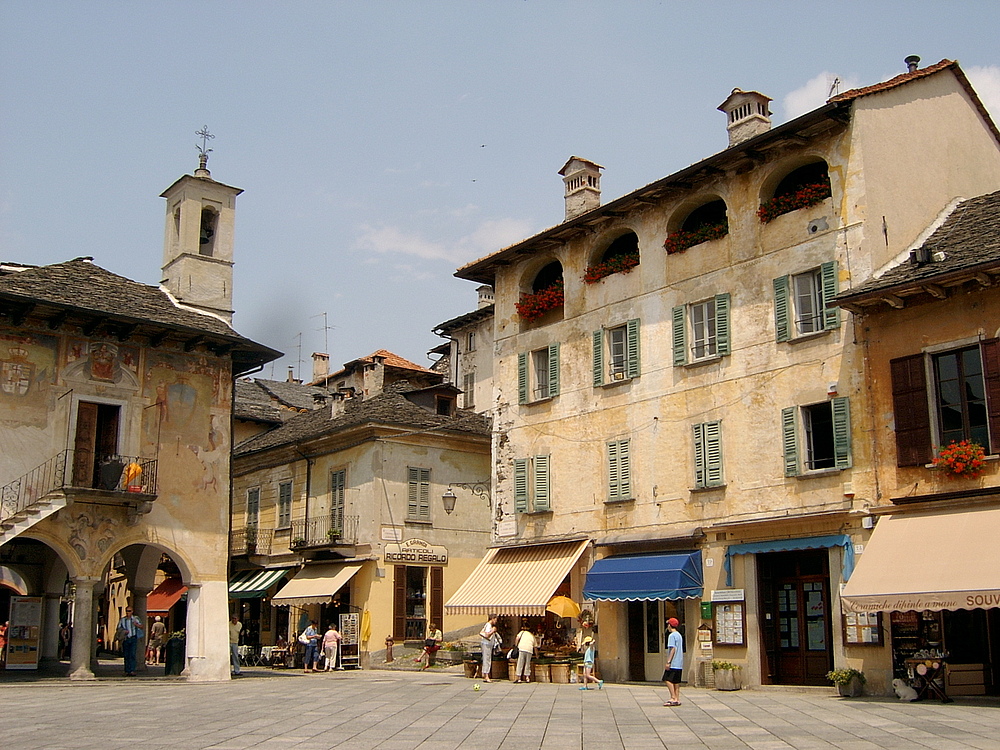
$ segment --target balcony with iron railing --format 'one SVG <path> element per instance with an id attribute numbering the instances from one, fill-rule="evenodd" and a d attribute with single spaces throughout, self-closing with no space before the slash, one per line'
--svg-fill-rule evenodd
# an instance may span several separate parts
<path id="1" fill-rule="evenodd" d="M 289 547 L 293 550 L 299 550 L 338 546 L 353 545 L 357 543 L 357 536 L 359 516 L 346 516 L 336 521 L 330 515 L 315 518 L 292 520 Z"/>
<path id="2" fill-rule="evenodd" d="M 117 454 L 102 455 L 89 451 L 67 449 L 22 476 L 0 488 L 0 522 L 26 510 L 52 493 L 60 492 L 68 496 L 91 496 L 98 500 L 148 502 L 155 499 L 157 492 L 157 459 Z"/>
<path id="3" fill-rule="evenodd" d="M 231 533 L 230 544 L 230 556 L 254 555 L 270 555 L 274 530 L 262 528 L 253 525 L 249 525 L 241 528 L 234 528 Z"/>

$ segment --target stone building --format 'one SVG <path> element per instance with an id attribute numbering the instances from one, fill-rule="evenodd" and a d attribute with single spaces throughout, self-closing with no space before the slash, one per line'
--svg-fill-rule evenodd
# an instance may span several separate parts
<path id="1" fill-rule="evenodd" d="M 434 333 L 446 339 L 446 342 L 430 352 L 442 355 L 433 369 L 441 371 L 449 382 L 461 389 L 461 407 L 488 414 L 492 408 L 493 389 L 494 309 L 492 288 L 484 285 L 477 290 L 479 296 L 477 309 L 442 323 L 435 327 Z"/>
<path id="2" fill-rule="evenodd" d="M 42 267 L 7 264 L 0 271 L 0 331 L 2 370 L 0 395 L 0 479 L 3 483 L 0 517 L 0 568 L 17 586 L 0 585 L 0 617 L 18 628 L 9 648 L 13 663 L 25 668 L 56 656 L 60 618 L 70 616 L 73 628 L 71 677 L 92 678 L 97 625 L 103 618 L 112 633 L 119 609 L 98 609 L 98 601 L 112 601 L 104 582 L 120 587 L 140 618 L 146 617 L 147 597 L 165 566 L 178 574 L 177 584 L 186 588 L 186 672 L 191 680 L 228 679 L 226 538 L 228 534 L 231 395 L 234 376 L 260 366 L 280 355 L 239 335 L 230 327 L 233 211 L 238 190 L 212 180 L 204 162 L 194 176 L 186 175 L 167 190 L 167 224 L 163 288 L 144 285 L 106 271 L 84 258 Z"/>
<path id="3" fill-rule="evenodd" d="M 869 395 L 857 322 L 830 301 L 904 258 L 955 201 L 1000 187 L 1000 135 L 957 63 L 946 60 L 866 88 L 845 92 L 810 112 L 773 128 L 766 95 L 735 89 L 723 104 L 730 145 L 718 153 L 606 204 L 600 202 L 601 165 L 574 156 L 563 168 L 567 215 L 561 224 L 460 268 L 456 276 L 495 288 L 493 378 L 495 547 L 445 609 L 457 613 L 500 612 L 510 618 L 543 615 L 547 598 L 561 592 L 593 607 L 600 634 L 600 670 L 610 680 L 658 680 L 665 664 L 665 619 L 677 616 L 685 637 L 687 681 L 702 684 L 712 679 L 711 658 L 739 663 L 749 684 L 827 684 L 825 673 L 846 659 L 839 586 L 849 579 L 871 507 L 883 502 L 868 425 Z"/>

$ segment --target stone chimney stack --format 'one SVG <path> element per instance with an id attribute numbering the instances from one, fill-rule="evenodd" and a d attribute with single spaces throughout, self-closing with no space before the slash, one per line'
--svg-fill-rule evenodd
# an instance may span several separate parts
<path id="1" fill-rule="evenodd" d="M 494 304 L 494 288 L 488 285 L 483 285 L 477 288 L 478 296 L 478 304 L 477 309 L 480 309 L 490 305 Z"/>
<path id="2" fill-rule="evenodd" d="M 602 166 L 588 160 L 573 155 L 566 163 L 559 172 L 563 177 L 565 188 L 565 220 L 569 220 L 585 213 L 601 205 L 601 194 L 600 183 Z"/>
<path id="3" fill-rule="evenodd" d="M 363 399 L 366 400 L 382 393 L 384 388 L 385 368 L 385 357 L 378 355 L 373 355 L 370 363 L 363 364 Z"/>
<path id="4" fill-rule="evenodd" d="M 313 363 L 312 383 L 327 377 L 329 374 L 329 364 L 330 358 L 329 354 L 325 353 L 314 352 L 312 355 Z"/>
<path id="5" fill-rule="evenodd" d="M 738 88 L 734 88 L 727 100 L 717 108 L 727 115 L 727 129 L 729 136 L 729 143 L 731 147 L 770 130 L 771 126 L 769 104 L 770 98 L 756 91 L 744 91 Z"/>

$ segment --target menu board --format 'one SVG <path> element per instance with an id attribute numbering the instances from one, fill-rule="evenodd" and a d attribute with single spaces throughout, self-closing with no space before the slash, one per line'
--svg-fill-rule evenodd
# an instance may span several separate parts
<path id="1" fill-rule="evenodd" d="M 341 631 L 342 639 L 342 645 L 357 645 L 359 641 L 359 615 L 356 613 L 347 613 L 340 616 Z"/>
<path id="2" fill-rule="evenodd" d="M 716 602 L 714 606 L 715 624 L 715 643 L 719 645 L 745 645 L 745 602 Z"/>
<path id="3" fill-rule="evenodd" d="M 883 645 L 882 612 L 863 612 L 861 613 L 847 613 L 843 615 L 844 643 L 850 645 L 866 645 L 879 646 Z"/>
<path id="4" fill-rule="evenodd" d="M 10 602 L 10 608 L 6 668 L 10 670 L 36 670 L 38 667 L 41 630 L 42 597 L 32 597 L 12 596 Z"/>

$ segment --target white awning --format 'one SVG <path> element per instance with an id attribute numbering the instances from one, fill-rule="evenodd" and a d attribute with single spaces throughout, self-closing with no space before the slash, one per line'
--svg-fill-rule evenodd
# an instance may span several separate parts
<path id="1" fill-rule="evenodd" d="M 362 567 L 362 563 L 332 563 L 324 564 L 308 565 L 298 572 L 271 600 L 272 606 L 289 605 L 301 606 L 328 602 Z"/>
<path id="2" fill-rule="evenodd" d="M 901 513 L 880 519 L 841 596 L 845 611 L 860 612 L 873 611 L 950 610 L 1000 607 L 1000 557 L 995 550 L 1000 533 L 1000 509 L 969 510 L 931 513 Z"/>

